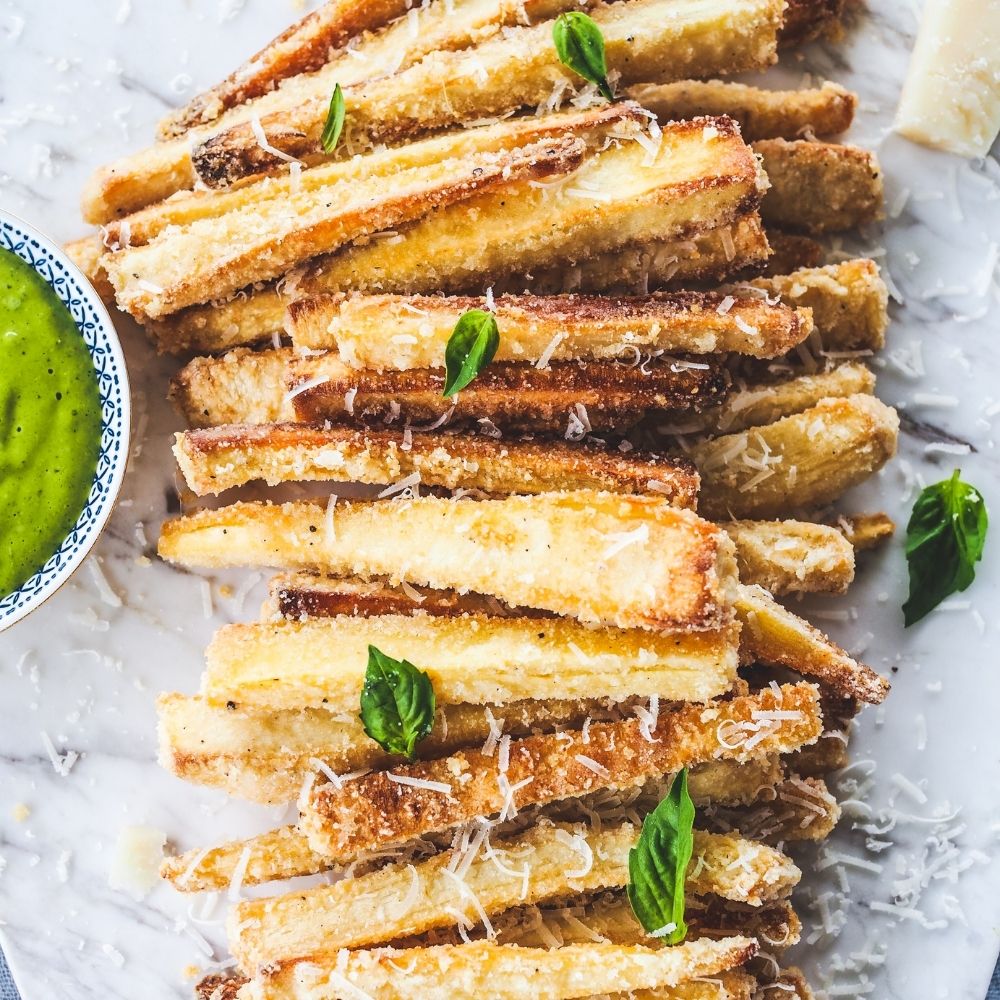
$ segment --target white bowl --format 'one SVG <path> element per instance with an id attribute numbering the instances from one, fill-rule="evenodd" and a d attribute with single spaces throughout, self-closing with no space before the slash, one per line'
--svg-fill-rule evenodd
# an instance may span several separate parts
<path id="1" fill-rule="evenodd" d="M 129 452 L 131 406 L 126 365 L 116 331 L 102 302 L 92 286 L 59 246 L 13 215 L 0 209 L 0 247 L 11 251 L 32 267 L 54 291 L 69 311 L 91 356 L 97 376 L 102 413 L 102 432 L 96 473 L 85 505 L 74 526 L 43 567 L 14 592 L 0 596 L 0 632 L 22 619 L 41 604 L 69 579 L 88 554 L 105 527 L 122 484 Z"/>

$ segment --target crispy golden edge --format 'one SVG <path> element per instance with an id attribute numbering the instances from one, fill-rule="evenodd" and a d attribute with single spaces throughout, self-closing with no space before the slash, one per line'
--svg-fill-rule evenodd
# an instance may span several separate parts
<path id="1" fill-rule="evenodd" d="M 815 1000 L 815 995 L 799 968 L 793 967 L 782 969 L 777 979 L 772 982 L 762 982 L 754 996 L 753 1000 Z"/>
<path id="2" fill-rule="evenodd" d="M 723 531 L 692 514 L 653 497 L 581 491 L 471 502 L 430 497 L 371 503 L 341 502 L 333 512 L 334 532 L 328 529 L 323 505 L 305 502 L 281 505 L 242 503 L 165 522 L 158 548 L 163 559 L 185 565 L 269 565 L 292 569 L 315 568 L 335 575 L 378 576 L 443 589 L 489 593 L 508 604 L 524 605 L 622 628 L 710 630 L 728 624 L 736 569 L 732 543 Z M 438 536 L 435 547 L 413 549 L 413 538 Z M 633 583 L 640 572 L 647 586 L 638 593 Z M 439 533 L 443 522 L 453 529 L 449 540 Z M 405 563 L 400 563 L 399 552 L 409 552 Z"/>
<path id="3" fill-rule="evenodd" d="M 707 517 L 769 518 L 794 510 L 816 509 L 825 506 L 881 468 L 895 452 L 898 433 L 898 418 L 894 410 L 871 395 L 859 394 L 840 399 L 824 399 L 811 408 L 745 432 L 725 435 L 695 445 L 690 454 L 702 478 L 699 508 Z M 774 474 L 760 479 L 759 464 L 754 469 L 743 461 L 743 455 L 767 456 Z"/>
<path id="4" fill-rule="evenodd" d="M 708 292 L 657 293 L 647 297 L 502 295 L 493 300 L 498 327 L 504 331 L 496 357 L 499 361 L 553 361 L 592 358 L 616 359 L 635 351 L 662 351 L 701 354 L 730 352 L 771 359 L 792 350 L 812 332 L 811 314 L 749 296 L 737 297 Z M 440 366 L 450 334 L 462 313 L 483 306 L 478 296 L 326 296 L 298 300 L 290 305 L 285 328 L 297 348 L 335 349 L 346 363 L 357 368 L 402 369 Z"/>
<path id="5" fill-rule="evenodd" d="M 858 394 L 873 395 L 875 387 L 875 375 L 861 362 L 844 362 L 825 371 L 757 382 L 751 382 L 730 392 L 725 401 L 698 414 L 683 418 L 681 424 L 685 433 L 710 432 L 714 436 L 730 434 L 773 423 L 780 419 L 802 412 L 828 399 L 849 397 Z"/>
<path id="6" fill-rule="evenodd" d="M 879 547 L 891 538 L 895 531 L 895 522 L 884 512 L 866 514 L 838 516 L 833 526 L 839 530 L 858 552 L 866 551 Z"/>
<path id="7" fill-rule="evenodd" d="M 877 351 L 883 347 L 888 320 L 888 293 L 874 260 L 856 259 L 822 267 L 804 268 L 786 275 L 773 276 L 751 280 L 749 284 L 792 305 L 808 307 L 812 310 L 814 325 L 824 349 L 829 352 L 864 350 Z"/>
<path id="8" fill-rule="evenodd" d="M 671 701 L 705 701 L 725 694 L 735 679 L 738 657 L 738 631 L 731 627 L 717 632 L 676 633 L 610 629 L 594 630 L 571 620 L 466 616 L 448 618 L 416 614 L 359 618 L 345 616 L 301 622 L 287 621 L 227 625 L 217 631 L 207 649 L 201 694 L 218 705 L 230 702 L 273 711 L 312 707 L 347 713 L 355 711 L 364 685 L 368 649 L 373 645 L 389 655 L 403 656 L 425 667 L 439 703 L 497 705 L 525 699 L 603 697 L 619 701 L 632 697 L 656 695 Z"/>
<path id="9" fill-rule="evenodd" d="M 777 596 L 794 593 L 844 593 L 853 580 L 855 566 L 854 547 L 837 528 L 813 523 L 786 520 L 781 522 L 761 521 L 737 521 L 722 524 L 735 543 L 741 581 L 761 585 Z"/>
<path id="10" fill-rule="evenodd" d="M 889 690 L 889 683 L 868 666 L 858 662 L 817 629 L 779 604 L 761 587 L 742 584 L 737 601 L 737 612 L 744 627 L 741 633 L 742 654 L 746 662 L 759 662 L 775 666 L 785 666 L 805 676 L 814 678 L 840 695 L 872 704 L 882 703 Z"/>
<path id="11" fill-rule="evenodd" d="M 785 710 L 801 712 L 801 717 L 777 723 L 748 751 L 740 741 L 725 747 L 715 733 L 720 725 L 736 726 L 749 721 L 751 712 L 777 708 L 777 695 L 769 689 L 754 695 L 718 702 L 708 710 L 692 706 L 660 713 L 653 733 L 656 743 L 644 738 L 639 722 L 595 723 L 589 727 L 586 741 L 581 731 L 566 731 L 558 737 L 532 736 L 511 743 L 507 778 L 511 786 L 532 779 L 516 795 L 518 807 L 581 796 L 602 787 L 623 788 L 638 785 L 653 776 L 712 759 L 749 760 L 794 749 L 815 741 L 823 728 L 816 689 L 807 683 L 780 688 Z M 497 814 L 507 800 L 495 781 L 495 762 L 477 751 L 460 751 L 445 760 L 419 763 L 395 770 L 396 776 L 444 782 L 452 789 L 449 793 L 399 783 L 381 772 L 363 776 L 337 789 L 329 784 L 315 785 L 300 796 L 300 827 L 315 850 L 339 857 L 404 841 L 426 833 L 450 828 L 477 816 Z"/>
<path id="12" fill-rule="evenodd" d="M 468 905 L 474 898 L 487 914 L 502 913 L 513 906 L 538 904 L 576 892 L 592 892 L 625 885 L 628 880 L 628 854 L 638 838 L 638 828 L 629 822 L 596 831 L 586 824 L 553 825 L 544 820 L 524 833 L 497 841 L 455 874 L 455 855 L 449 850 L 413 864 L 396 864 L 330 885 L 237 904 L 227 923 L 230 949 L 244 972 L 269 964 L 290 961 L 321 951 L 372 946 L 455 925 L 462 913 L 474 924 L 478 910 Z M 686 889 L 694 895 L 713 895 L 758 907 L 791 891 L 801 874 L 789 858 L 769 847 L 729 834 L 712 834 L 696 830 Z M 632 941 L 615 943 L 638 944 L 644 935 L 638 924 Z M 383 915 L 377 922 L 364 918 L 373 911 Z"/>
<path id="13" fill-rule="evenodd" d="M 162 694 L 157 703 L 160 765 L 191 783 L 222 789 L 234 796 L 270 805 L 292 802 L 319 761 L 339 775 L 369 768 L 386 768 L 399 760 L 366 737 L 355 713 L 339 717 L 323 709 L 294 709 L 277 712 L 256 711 L 234 702 L 215 706 L 199 696 Z M 505 734 L 515 737 L 567 727 L 580 728 L 587 718 L 597 721 L 619 718 L 632 712 L 635 700 L 614 704 L 592 698 L 575 701 L 564 699 L 532 700 L 489 707 L 493 718 Z M 761 789 L 781 781 L 782 768 L 776 757 L 737 766 L 728 761 L 712 761 L 692 769 L 689 790 L 696 803 L 712 801 L 733 805 L 748 805 L 760 798 Z M 419 757 L 430 758 L 446 755 L 465 746 L 482 746 L 492 733 L 490 719 L 484 706 L 439 705 L 432 733 L 418 746 Z"/>
<path id="14" fill-rule="evenodd" d="M 406 13 L 409 0 L 370 0 L 362 5 L 349 0 L 328 0 L 321 8 L 309 14 L 285 30 L 218 84 L 197 95 L 183 107 L 173 111 L 160 122 L 158 133 L 160 140 L 183 136 L 191 127 L 208 125 L 216 121 L 224 112 L 273 90 L 286 78 L 319 69 L 329 61 L 332 50 L 339 48 L 361 33 L 378 29 Z"/>
<path id="15" fill-rule="evenodd" d="M 316 256 L 333 252 L 371 234 L 386 231 L 487 191 L 503 191 L 520 182 L 569 174 L 580 166 L 587 148 L 582 140 L 566 135 L 509 151 L 484 153 L 398 173 L 389 187 L 378 177 L 331 186 L 317 191 L 293 191 L 279 202 L 264 201 L 213 219 L 198 220 L 182 227 L 170 227 L 146 245 L 124 247 L 106 256 L 103 264 L 115 291 L 118 305 L 139 319 L 159 319 L 186 307 L 223 298 L 257 282 L 271 280 Z"/>
<path id="16" fill-rule="evenodd" d="M 657 115 L 662 122 L 708 114 L 727 115 L 739 122 L 746 141 L 776 138 L 797 139 L 805 134 L 830 135 L 846 131 L 851 125 L 857 105 L 856 95 L 833 83 L 826 83 L 819 89 L 785 90 L 767 90 L 742 84 L 717 80 L 688 80 L 665 84 L 642 84 L 628 88 L 626 95 Z"/>
<path id="17" fill-rule="evenodd" d="M 177 433 L 173 451 L 188 486 L 198 495 L 216 494 L 258 479 L 270 485 L 305 480 L 391 484 L 417 472 L 424 486 L 473 489 L 492 494 L 525 494 L 578 489 L 596 489 L 627 493 L 657 493 L 678 506 L 694 508 L 700 480 L 689 461 L 635 449 L 625 453 L 616 448 L 551 442 L 501 441 L 486 437 L 420 432 L 405 438 L 400 432 L 294 424 L 234 425 Z"/>
<path id="18" fill-rule="evenodd" d="M 884 196 L 882 173 L 874 153 L 855 146 L 799 140 L 767 139 L 753 143 L 753 149 L 759 155 L 772 186 L 763 200 L 761 210 L 765 223 L 812 234 L 818 234 L 853 229 L 882 217 Z"/>
<path id="19" fill-rule="evenodd" d="M 92 235 L 65 244 L 63 248 L 72 261 L 90 282 L 103 302 L 109 305 L 114 304 L 114 289 L 103 266 L 103 259 L 105 248 L 99 236 Z"/>
<path id="20" fill-rule="evenodd" d="M 676 986 L 693 978 L 715 975 L 741 965 L 756 953 L 756 942 L 742 936 L 716 941 L 703 939 L 664 949 L 604 944 L 569 945 L 561 949 L 533 949 L 482 942 L 400 950 L 384 949 L 312 955 L 302 962 L 286 964 L 254 980 L 271 1000 L 336 1000 L 343 995 L 343 982 L 383 1000 L 411 1000 L 416 995 L 428 1000 L 467 1000 L 488 995 L 495 1000 L 519 1000 L 527 994 L 542 1000 L 580 997 L 582 988 L 624 999 L 635 991 L 652 990 L 655 997 L 661 988 Z M 256 994 L 245 986 L 238 996 L 248 999 Z"/>
<path id="21" fill-rule="evenodd" d="M 320 294 L 345 290 L 399 294 L 460 293 L 484 293 L 489 286 L 496 292 L 531 290 L 538 294 L 570 292 L 645 294 L 649 289 L 679 287 L 694 281 L 716 282 L 746 268 L 758 268 L 767 260 L 769 247 L 757 213 L 749 213 L 727 225 L 692 234 L 687 240 L 665 239 L 652 234 L 630 240 L 624 247 L 591 256 L 584 240 L 572 246 L 566 254 L 574 263 L 527 269 L 530 263 L 513 261 L 475 273 L 426 274 L 417 264 L 419 253 L 412 253 L 413 265 L 404 271 L 372 257 L 373 248 L 361 248 L 321 261 L 299 281 L 280 282 L 212 307 L 194 307 L 146 328 L 161 352 L 182 353 L 190 351 L 216 353 L 244 344 L 261 342 L 283 327 L 287 302 L 302 294 Z M 507 209 L 497 200 L 477 199 L 483 226 L 496 224 Z M 427 227 L 421 224 L 402 231 L 403 242 L 416 248 Z M 442 241 L 435 252 L 449 253 L 449 246 Z M 358 256 L 367 267 L 353 267 L 351 261 Z M 539 238 L 544 240 L 549 219 L 539 230 Z"/>
<path id="22" fill-rule="evenodd" d="M 475 49 L 473 67 L 466 52 L 437 51 L 400 73 L 345 88 L 347 114 L 342 148 L 353 153 L 380 142 L 398 142 L 471 120 L 502 116 L 523 107 L 542 105 L 553 98 L 553 86 L 562 82 L 569 97 L 580 80 L 560 62 L 551 41 L 551 23 L 514 28 L 485 39 Z M 735 9 L 720 2 L 715 10 L 687 10 L 675 0 L 633 0 L 629 4 L 600 6 L 592 14 L 602 31 L 609 70 L 620 74 L 621 86 L 654 79 L 673 79 L 765 67 L 774 61 L 776 30 L 780 22 L 781 0 L 748 0 Z M 191 155 L 199 177 L 212 188 L 251 175 L 282 167 L 281 159 L 263 149 L 248 124 L 236 124 L 196 146 Z M 277 114 L 263 116 L 260 123 L 273 147 L 300 159 L 314 160 L 323 156 L 320 140 L 330 101 L 325 94 Z"/>

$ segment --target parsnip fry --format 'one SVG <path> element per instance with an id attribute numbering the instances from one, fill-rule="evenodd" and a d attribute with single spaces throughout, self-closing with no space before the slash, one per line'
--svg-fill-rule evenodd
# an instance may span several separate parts
<path id="1" fill-rule="evenodd" d="M 895 411 L 872 396 L 860 394 L 841 399 L 826 399 L 811 408 L 766 425 L 737 434 L 725 435 L 696 445 L 691 454 L 703 481 L 699 508 L 709 517 L 755 518 L 777 516 L 789 511 L 815 509 L 826 505 L 882 467 L 895 452 L 899 421 Z"/>
<path id="2" fill-rule="evenodd" d="M 679 633 L 610 629 L 594 630 L 567 619 L 485 618 L 471 615 L 452 618 L 421 616 L 342 617 L 309 621 L 226 625 L 217 632 L 206 652 L 207 668 L 202 681 L 202 693 L 212 702 L 224 704 L 230 701 L 260 709 L 283 710 L 301 707 L 325 708 L 334 713 L 356 711 L 363 686 L 369 646 L 398 659 L 405 658 L 429 674 L 438 702 L 500 705 L 521 699 L 604 697 L 619 701 L 634 696 L 658 695 L 669 701 L 706 701 L 726 693 L 735 678 L 738 656 L 738 631 Z M 849 549 L 848 543 L 833 529 L 828 529 Z"/>
<path id="3" fill-rule="evenodd" d="M 710 976 L 739 966 L 756 953 L 756 943 L 747 938 L 735 937 L 717 941 L 705 939 L 659 950 L 601 944 L 575 945 L 549 950 L 477 942 L 466 945 L 398 950 L 387 949 L 333 953 L 321 965 L 312 960 L 282 966 L 269 975 L 262 973 L 258 985 L 268 1000 L 340 1000 L 346 995 L 376 996 L 381 1000 L 472 1000 L 488 996 L 493 1000 L 520 1000 L 528 994 L 537 1000 L 550 1000 L 608 994 L 623 998 L 634 991 L 675 986 L 696 977 Z"/>
<path id="4" fill-rule="evenodd" d="M 858 552 L 871 550 L 880 546 L 894 534 L 895 524 L 889 516 L 882 512 L 878 513 L 843 516 L 838 516 L 833 526 L 839 530 Z"/>
<path id="5" fill-rule="evenodd" d="M 791 305 L 808 307 L 812 310 L 814 325 L 826 352 L 864 350 L 877 351 L 883 347 L 888 320 L 888 292 L 875 263 L 867 259 L 856 259 L 822 267 L 803 268 L 788 274 L 755 279 L 748 284 L 782 300 Z M 733 286 L 733 292 L 741 290 L 742 286 Z"/>
<path id="6" fill-rule="evenodd" d="M 692 465 L 684 459 L 634 449 L 624 454 L 616 448 L 548 442 L 499 441 L 492 438 L 427 432 L 405 436 L 396 431 L 351 429 L 292 423 L 260 425 L 231 425 L 176 434 L 173 452 L 189 487 L 199 495 L 216 494 L 259 478 L 272 486 L 282 482 L 311 480 L 389 484 L 417 473 L 423 485 L 481 490 L 493 494 L 531 494 L 563 490 L 596 489 L 627 493 L 657 493 L 680 507 L 694 507 L 699 481 Z"/>
<path id="7" fill-rule="evenodd" d="M 813 592 L 844 593 L 854 578 L 854 548 L 837 528 L 802 521 L 736 521 L 723 524 L 735 544 L 741 580 L 761 585 L 776 595 Z"/>
<path id="8" fill-rule="evenodd" d="M 502 296 L 494 299 L 494 311 L 503 336 L 495 359 L 546 364 L 554 360 L 636 357 L 636 352 L 738 353 L 767 358 L 784 354 L 803 341 L 812 330 L 811 315 L 749 297 L 737 298 L 710 293 L 673 293 L 640 298 L 577 296 Z M 459 317 L 470 309 L 482 307 L 482 300 L 470 297 L 352 295 L 299 300 L 291 305 L 286 329 L 297 347 L 337 350 L 344 362 L 357 368 L 392 369 L 429 368 L 441 366 L 445 347 Z"/>
<path id="9" fill-rule="evenodd" d="M 840 817 L 840 807 L 822 779 L 792 776 L 775 787 L 772 793 L 774 798 L 747 809 L 714 808 L 703 820 L 712 829 L 726 831 L 733 830 L 750 839 L 778 845 L 791 842 L 820 841 L 829 836 Z"/>
<path id="10" fill-rule="evenodd" d="M 581 139 L 568 136 L 544 140 L 510 152 L 486 153 L 398 172 L 388 187 L 380 176 L 327 186 L 316 191 L 291 191 L 285 199 L 257 202 L 218 218 L 201 219 L 183 227 L 170 227 L 145 246 L 127 246 L 106 257 L 104 264 L 120 306 L 138 319 L 159 318 L 191 305 L 222 298 L 254 283 L 277 278 L 292 267 L 373 234 L 388 231 L 489 190 L 504 190 L 523 181 L 569 174 L 582 164 L 586 147 Z"/>
<path id="11" fill-rule="evenodd" d="M 772 184 L 761 210 L 765 223 L 814 234 L 852 229 L 881 218 L 883 214 L 883 191 L 882 172 L 873 153 L 855 146 L 799 140 L 767 139 L 753 143 L 754 151 L 762 156 L 764 168 Z M 816 197 L 816 191 L 822 191 L 822 197 Z"/>
<path id="12" fill-rule="evenodd" d="M 746 661 L 787 667 L 808 677 L 813 677 L 839 694 L 873 704 L 882 703 L 889 689 L 889 683 L 869 667 L 856 661 L 817 629 L 779 604 L 762 587 L 742 585 L 737 603 L 738 612 L 744 627 L 740 637 Z"/>
<path id="13" fill-rule="evenodd" d="M 479 908 L 489 916 L 514 906 L 544 902 L 574 892 L 590 892 L 624 885 L 628 880 L 628 854 L 640 832 L 630 822 L 596 832 L 587 825 L 553 825 L 543 820 L 524 834 L 492 843 L 486 840 L 479 856 L 466 859 L 447 851 L 415 864 L 400 864 L 328 886 L 242 903 L 233 909 L 228 923 L 230 948 L 244 971 L 329 950 L 370 946 L 456 924 L 456 912 L 475 925 Z M 758 905 L 788 893 L 801 876 L 794 864 L 778 851 L 737 837 L 696 832 L 686 889 L 694 895 L 711 894 Z M 366 918 L 372 912 L 381 915 L 377 921 Z M 645 937 L 637 923 L 637 938 Z"/>
<path id="14" fill-rule="evenodd" d="M 288 568 L 316 568 L 343 575 L 385 575 L 394 581 L 491 594 L 504 601 L 622 627 L 712 629 L 727 624 L 736 572 L 732 544 L 724 532 L 693 514 L 657 499 L 583 491 L 472 502 L 431 498 L 373 503 L 341 503 L 333 512 L 333 527 L 327 525 L 323 507 L 312 503 L 239 504 L 166 522 L 158 546 L 161 557 L 185 565 L 276 565 Z M 414 539 L 437 537 L 435 546 L 412 545 Z"/>
<path id="15" fill-rule="evenodd" d="M 626 95 L 657 115 L 662 122 L 704 115 L 728 115 L 739 122 L 746 141 L 776 138 L 797 139 L 808 133 L 822 136 L 843 132 L 851 125 L 857 104 L 857 96 L 834 83 L 825 83 L 821 88 L 785 91 L 767 90 L 742 84 L 715 80 L 688 80 L 666 84 L 641 84 L 630 88 Z"/>
<path id="16" fill-rule="evenodd" d="M 688 706 L 659 714 L 651 743 L 637 722 L 595 723 L 587 731 L 565 732 L 557 736 L 528 737 L 511 743 L 505 782 L 497 782 L 496 762 L 477 751 L 460 751 L 445 760 L 413 764 L 395 771 L 367 774 L 336 789 L 332 784 L 314 785 L 300 798 L 300 826 L 315 850 L 337 857 L 404 842 L 416 836 L 451 828 L 479 816 L 494 815 L 509 807 L 508 798 L 519 807 L 578 797 L 599 788 L 624 788 L 640 784 L 651 777 L 712 759 L 723 758 L 741 761 L 792 750 L 815 741 L 822 728 L 816 689 L 810 684 L 781 687 L 779 696 L 769 689 L 758 694 L 715 703 L 710 709 Z M 765 720 L 750 722 L 753 712 L 763 712 Z M 780 719 L 771 717 L 781 701 Z M 504 788 L 519 788 L 516 794 Z"/>
<path id="17" fill-rule="evenodd" d="M 342 147 L 356 152 L 383 141 L 397 142 L 460 123 L 504 115 L 523 107 L 555 102 L 579 85 L 579 78 L 560 61 L 552 42 L 552 24 L 513 28 L 482 41 L 472 53 L 437 51 L 405 71 L 344 89 L 347 114 Z M 649 80 L 663 81 L 767 67 L 773 60 L 783 4 L 778 0 L 740 0 L 726 4 L 718 0 L 630 0 L 597 8 L 592 15 L 603 33 L 609 70 L 620 75 L 621 86 Z M 195 148 L 192 155 L 198 176 L 210 186 L 223 186 L 242 177 L 283 166 L 281 158 L 261 147 L 251 125 L 239 124 L 221 132 Z M 298 159 L 323 156 L 320 139 L 330 100 L 326 95 L 305 101 L 301 106 L 259 119 L 270 146 Z"/>

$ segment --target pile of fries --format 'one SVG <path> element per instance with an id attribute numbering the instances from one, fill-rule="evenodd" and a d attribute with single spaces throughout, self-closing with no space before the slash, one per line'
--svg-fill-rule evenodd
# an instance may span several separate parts
<path id="1" fill-rule="evenodd" d="M 848 589 L 857 555 L 893 532 L 885 515 L 837 516 L 830 505 L 893 456 L 898 425 L 862 360 L 884 344 L 887 291 L 870 259 L 824 261 L 819 235 L 861 227 L 881 214 L 881 175 L 870 152 L 826 140 L 849 127 L 857 99 L 839 87 L 772 92 L 715 77 L 770 66 L 782 49 L 841 31 L 839 0 L 424 0 L 331 0 L 162 125 L 157 144 L 97 172 L 84 196 L 85 215 L 103 229 L 71 249 L 108 297 L 146 326 L 162 351 L 191 355 L 170 390 L 191 429 L 177 436 L 175 455 L 188 486 L 198 497 L 264 483 L 327 483 L 323 497 L 282 503 L 233 501 L 165 523 L 159 554 L 182 567 L 267 566 L 280 570 L 259 621 L 223 627 L 210 644 L 201 693 L 160 697 L 161 763 L 182 778 L 263 804 L 299 803 L 296 824 L 167 859 L 161 873 L 182 893 L 229 890 L 233 973 L 207 975 L 196 988 L 203 1000 L 582 997 L 809 998 L 809 985 L 782 960 L 802 930 L 790 897 L 801 873 L 784 847 L 827 837 L 839 814 L 823 775 L 845 764 L 849 722 L 862 704 L 883 701 L 888 683 L 775 598 Z M 638 923 L 625 892 L 639 827 L 683 768 L 697 812 L 686 882 L 687 940 L 667 946 Z M 409 761 L 370 738 L 358 715 L 370 647 L 425 670 L 437 700 L 433 726 Z M 616 101 L 608 102 L 555 57 L 552 19 L 584 8 L 602 30 Z M 492 312 L 501 336 L 495 359 L 458 396 L 443 396 L 445 344 L 470 308 Z M 334 84 L 342 86 L 347 110 L 340 145 L 326 153 L 321 138 Z M 319 874 L 312 887 L 239 901 L 242 887 Z M 339 483 L 369 484 L 371 500 L 338 499 Z"/>

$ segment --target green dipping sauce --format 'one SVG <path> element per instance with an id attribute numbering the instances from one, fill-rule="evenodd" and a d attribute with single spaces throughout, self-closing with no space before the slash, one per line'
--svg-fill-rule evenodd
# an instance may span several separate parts
<path id="1" fill-rule="evenodd" d="M 0 596 L 14 591 L 38 571 L 60 546 L 83 510 L 95 476 L 101 437 L 101 407 L 97 379 L 91 357 L 68 310 L 41 277 L 16 255 L 0 247 Z"/>

